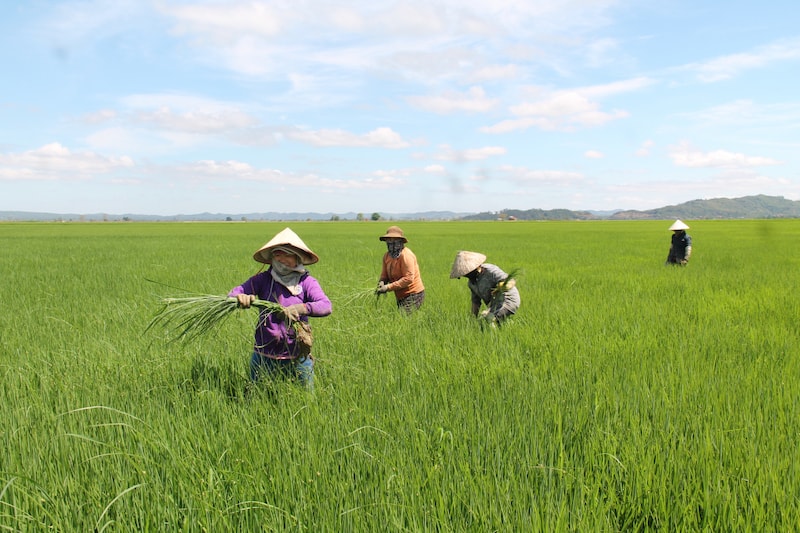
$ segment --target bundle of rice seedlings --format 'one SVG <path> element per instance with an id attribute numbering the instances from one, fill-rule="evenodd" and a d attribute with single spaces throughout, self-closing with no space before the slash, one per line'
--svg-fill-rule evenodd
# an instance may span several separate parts
<path id="1" fill-rule="evenodd" d="M 382 293 L 378 292 L 377 288 L 360 288 L 342 298 L 341 303 L 342 306 L 358 306 L 360 307 L 368 303 L 373 303 L 377 307 L 382 296 L 386 296 L 386 292 Z"/>
<path id="2" fill-rule="evenodd" d="M 380 295 L 374 288 L 367 288 L 365 289 L 359 289 L 349 294 L 344 296 L 341 302 L 343 306 L 344 305 L 356 304 L 360 304 L 366 300 L 373 298 Z"/>
<path id="3" fill-rule="evenodd" d="M 205 334 L 222 323 L 239 308 L 237 298 L 233 297 L 213 295 L 191 295 L 193 296 L 163 298 L 161 302 L 163 306 L 150 322 L 145 330 L 145 332 L 157 326 L 165 327 L 170 333 L 170 342 L 180 340 L 186 342 Z M 250 306 L 260 310 L 266 310 L 268 314 L 282 311 L 282 306 L 274 302 L 256 299 Z"/>
<path id="4" fill-rule="evenodd" d="M 515 280 L 520 270 L 519 268 L 513 268 L 507 275 L 503 280 L 498 283 L 492 291 L 492 296 L 497 297 L 501 295 L 509 290 L 516 285 L 511 281 Z"/>

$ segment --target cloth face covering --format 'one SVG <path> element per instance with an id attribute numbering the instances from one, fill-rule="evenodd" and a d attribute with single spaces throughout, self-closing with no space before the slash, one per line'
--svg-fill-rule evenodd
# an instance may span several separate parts
<path id="1" fill-rule="evenodd" d="M 398 258 L 404 247 L 404 243 L 401 241 L 387 241 L 386 242 L 389 255 L 394 259 Z"/>
<path id="2" fill-rule="evenodd" d="M 299 283 L 301 277 L 306 271 L 305 267 L 301 264 L 299 264 L 293 268 L 283 264 L 279 261 L 273 261 L 271 270 L 270 271 L 273 279 L 288 289 L 292 295 L 296 295 L 300 294 L 301 290 Z"/>

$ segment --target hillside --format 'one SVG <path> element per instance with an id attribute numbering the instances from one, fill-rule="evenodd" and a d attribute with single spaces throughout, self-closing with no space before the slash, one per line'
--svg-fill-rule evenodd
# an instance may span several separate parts
<path id="1" fill-rule="evenodd" d="M 631 210 L 618 212 L 607 218 L 613 220 L 627 220 L 636 219 L 640 220 L 655 219 L 753 219 L 776 218 L 795 218 L 800 217 L 800 202 L 789 200 L 779 196 L 773 196 L 758 195 L 731 199 L 727 198 L 719 198 L 704 200 L 694 200 L 680 204 L 644 211 Z"/>
<path id="2" fill-rule="evenodd" d="M 0 211 L 0 221 L 77 221 L 81 222 L 102 221 L 176 222 L 199 221 L 325 221 L 370 220 L 373 212 L 358 213 L 352 212 L 341 213 L 289 212 L 233 213 L 211 213 L 207 212 L 190 214 L 148 215 L 126 213 L 120 214 L 96 213 L 60 213 L 44 212 Z M 379 213 L 382 220 L 453 220 L 458 219 L 470 213 L 458 213 L 447 211 L 430 211 L 411 213 Z"/>
<path id="3" fill-rule="evenodd" d="M 497 212 L 484 212 L 462 217 L 461 220 L 609 220 L 641 220 L 680 219 L 694 220 L 705 219 L 752 219 L 775 218 L 800 218 L 800 202 L 772 196 L 758 195 L 738 198 L 720 198 L 704 200 L 695 200 L 645 211 L 629 210 L 603 213 L 586 211 L 573 211 L 565 209 L 541 210 L 542 209 L 516 210 L 510 209 Z"/>
<path id="4" fill-rule="evenodd" d="M 721 198 L 702 200 L 695 200 L 645 211 L 629 210 L 599 212 L 558 209 L 545 210 L 539 209 L 520 210 L 516 209 L 507 209 L 499 212 L 459 213 L 448 211 L 434 211 L 414 213 L 378 213 L 383 220 L 531 220 L 653 220 L 682 218 L 688 220 L 711 219 L 753 219 L 776 218 L 800 218 L 800 202 L 789 200 L 780 196 L 757 195 L 738 198 Z M 373 213 L 279 213 L 275 212 L 238 214 L 216 213 L 180 214 L 163 216 L 128 214 L 114 215 L 101 213 L 87 214 L 65 213 L 43 213 L 12 211 L 0 211 L 0 221 L 292 221 L 309 220 L 326 221 L 371 219 Z"/>
<path id="5" fill-rule="evenodd" d="M 499 212 L 483 212 L 462 217 L 461 220 L 548 220 L 599 220 L 605 218 L 587 211 L 573 211 L 565 209 L 561 209 L 543 210 L 539 209 L 521 210 L 510 209 Z"/>

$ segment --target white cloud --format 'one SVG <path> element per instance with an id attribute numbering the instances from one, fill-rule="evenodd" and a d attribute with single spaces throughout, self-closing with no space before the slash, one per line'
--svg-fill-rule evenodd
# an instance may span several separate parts
<path id="1" fill-rule="evenodd" d="M 690 120 L 705 127 L 716 126 L 730 129 L 735 128 L 740 131 L 744 128 L 759 128 L 760 130 L 778 133 L 775 137 L 783 137 L 789 142 L 797 136 L 793 134 L 800 119 L 800 103 L 793 102 L 762 104 L 746 98 L 725 103 L 696 112 L 678 114 L 678 117 L 684 120 Z"/>
<path id="2" fill-rule="evenodd" d="M 243 106 L 236 102 L 215 99 L 199 95 L 173 92 L 164 92 L 160 93 L 140 93 L 127 95 L 119 99 L 124 107 L 139 111 L 143 110 L 164 109 L 176 110 L 176 112 L 221 113 L 239 111 Z"/>
<path id="3" fill-rule="evenodd" d="M 718 167 L 731 169 L 778 165 L 782 162 L 770 158 L 757 156 L 749 156 L 724 150 L 716 150 L 708 152 L 703 152 L 691 147 L 687 142 L 683 142 L 670 148 L 670 157 L 676 166 L 697 168 L 708 167 Z"/>
<path id="4" fill-rule="evenodd" d="M 600 110 L 600 104 L 592 101 L 578 91 L 559 91 L 542 100 L 520 104 L 511 107 L 511 112 L 515 115 L 522 118 L 515 123 L 523 128 L 526 124 L 535 125 L 545 130 L 570 130 L 576 127 L 587 127 L 600 126 L 608 122 L 629 116 L 626 111 L 618 110 L 607 112 Z"/>
<path id="5" fill-rule="evenodd" d="M 685 69 L 695 72 L 698 79 L 703 82 L 716 82 L 730 79 L 747 70 L 761 68 L 780 61 L 792 61 L 800 59 L 800 39 L 791 39 L 778 41 L 768 45 L 757 48 L 750 52 L 732 54 L 719 57 L 703 63 L 695 63 L 685 66 Z"/>
<path id="6" fill-rule="evenodd" d="M 622 110 L 602 111 L 598 99 L 641 90 L 655 83 L 651 78 L 640 77 L 602 85 L 583 87 L 565 90 L 550 91 L 537 87 L 528 88 L 529 100 L 510 107 L 510 112 L 518 118 L 507 119 L 488 127 L 480 128 L 484 133 L 505 133 L 535 127 L 548 131 L 555 130 L 569 131 L 581 127 L 592 127 L 601 126 L 611 121 L 629 117 L 629 112 Z"/>
<path id="7" fill-rule="evenodd" d="M 638 205 L 637 209 L 650 209 L 683 202 L 698 198 L 717 198 L 722 197 L 731 198 L 763 194 L 796 198 L 800 197 L 800 186 L 788 179 L 768 177 L 752 169 L 723 169 L 719 174 L 688 180 L 684 179 L 631 182 L 607 185 L 601 190 L 608 194 L 604 201 L 606 205 L 613 201 L 619 206 Z"/>
<path id="8" fill-rule="evenodd" d="M 128 147 L 131 151 L 136 151 L 140 150 L 144 143 L 144 139 L 131 130 L 121 127 L 113 127 L 111 128 L 105 128 L 95 131 L 86 137 L 85 141 L 88 146 L 95 150 L 104 151 L 111 153 Z"/>
<path id="9" fill-rule="evenodd" d="M 160 129 L 197 134 L 215 134 L 244 129 L 255 125 L 259 122 L 253 117 L 245 113 L 236 110 L 214 111 L 192 111 L 177 113 L 165 106 L 155 111 L 139 111 L 134 114 L 133 118 L 135 122 Z"/>
<path id="10" fill-rule="evenodd" d="M 470 88 L 466 94 L 449 91 L 437 96 L 412 96 L 407 98 L 408 102 L 413 106 L 428 111 L 436 113 L 445 114 L 459 111 L 483 113 L 491 110 L 498 104 L 499 100 L 495 99 L 487 98 L 484 89 L 476 86 Z"/>
<path id="11" fill-rule="evenodd" d="M 108 109 L 105 109 L 94 112 L 85 114 L 80 118 L 84 123 L 93 125 L 111 121 L 117 118 L 117 112 L 114 110 Z"/>
<path id="12" fill-rule="evenodd" d="M 656 144 L 651 140 L 647 140 L 642 143 L 640 147 L 635 153 L 636 156 L 641 157 L 645 157 L 650 155 L 650 151 Z"/>
<path id="13" fill-rule="evenodd" d="M 137 0 L 117 0 L 113 1 L 97 0 L 86 0 L 79 2 L 59 2 L 54 5 L 50 16 L 42 28 L 43 38 L 55 44 L 65 57 L 69 59 L 70 51 L 87 40 L 101 40 L 128 30 L 138 21 L 144 25 L 153 21 L 146 18 L 150 9 L 148 3 Z"/>
<path id="14" fill-rule="evenodd" d="M 490 126 L 481 127 L 479 131 L 490 134 L 497 134 L 510 133 L 515 131 L 528 129 L 532 127 L 538 127 L 544 130 L 553 130 L 551 121 L 539 118 L 523 118 L 521 119 L 507 119 Z"/>
<path id="15" fill-rule="evenodd" d="M 347 180 L 324 177 L 311 173 L 284 172 L 276 169 L 258 168 L 244 162 L 232 160 L 226 161 L 203 160 L 192 164 L 173 168 L 172 173 L 189 180 L 200 180 L 217 184 L 227 182 L 236 182 L 240 181 L 257 182 L 279 186 L 304 187 L 313 189 L 318 192 L 322 190 L 384 190 L 404 185 L 405 181 L 394 172 L 386 171 L 373 173 L 373 176 L 362 180 L 348 179 Z"/>
<path id="16" fill-rule="evenodd" d="M 310 0 L 305 2 L 272 2 L 249 0 L 212 3 L 158 4 L 160 14 L 171 24 L 175 35 L 200 51 L 195 57 L 238 72 L 254 76 L 292 72 L 310 73 L 344 67 L 341 56 L 358 61 L 358 67 L 389 71 L 398 76 L 416 78 L 425 72 L 430 80 L 447 78 L 455 73 L 474 82 L 516 76 L 516 66 L 508 62 L 514 42 L 535 48 L 538 41 L 549 47 L 572 47 L 580 45 L 580 37 L 609 22 L 606 14 L 619 0 L 588 0 L 526 2 L 518 0 L 483 2 L 475 0 L 443 0 L 435 3 L 419 0 L 400 2 L 357 0 L 341 3 Z M 572 40 L 552 38 L 565 33 L 571 34 Z M 461 56 L 461 61 L 445 61 L 455 54 Z M 601 43 L 600 47 L 608 51 L 609 43 Z M 476 39 L 481 39 L 481 46 L 473 46 Z"/>
<path id="17" fill-rule="evenodd" d="M 0 154 L 0 180 L 82 180 L 113 172 L 118 168 L 134 167 L 133 159 L 125 156 L 117 157 L 105 157 L 89 151 L 73 152 L 59 143 L 55 142 L 43 146 L 37 149 L 14 154 Z"/>
<path id="18" fill-rule="evenodd" d="M 571 90 L 573 92 L 587 97 L 598 98 L 603 98 L 639 91 L 647 88 L 658 82 L 650 77 L 637 77 L 633 78 L 605 84 L 583 87 Z"/>
<path id="19" fill-rule="evenodd" d="M 590 66 L 594 68 L 598 68 L 606 65 L 612 62 L 620 44 L 615 39 L 607 38 L 603 38 L 593 41 L 587 45 L 587 60 Z"/>
<path id="20" fill-rule="evenodd" d="M 493 156 L 504 155 L 507 151 L 505 147 L 491 146 L 471 149 L 457 150 L 448 145 L 442 145 L 439 153 L 433 156 L 436 160 L 450 161 L 462 163 L 468 161 L 475 161 L 484 160 Z"/>
<path id="21" fill-rule="evenodd" d="M 578 182 L 583 181 L 584 177 L 581 173 L 553 170 L 539 170 L 522 167 L 517 167 L 510 165 L 503 165 L 499 167 L 499 173 L 501 177 L 518 183 L 522 185 L 545 185 L 572 186 Z"/>
<path id="22" fill-rule="evenodd" d="M 520 67 L 515 64 L 493 64 L 476 68 L 465 74 L 465 80 L 469 83 L 474 83 L 489 82 L 505 80 L 514 80 L 520 76 Z"/>
<path id="23" fill-rule="evenodd" d="M 487 60 L 478 49 L 467 47 L 457 43 L 446 46 L 432 44 L 428 46 L 396 44 L 392 47 L 387 47 L 379 53 L 374 54 L 373 59 L 374 63 L 369 68 L 375 71 L 382 71 L 383 75 L 424 86 L 437 86 L 442 84 L 447 85 L 454 82 L 461 82 L 465 83 L 473 77 L 477 68 L 484 66 Z"/>
<path id="24" fill-rule="evenodd" d="M 388 9 L 373 14 L 376 26 L 391 35 L 406 37 L 413 37 L 436 36 L 448 30 L 447 12 L 440 5 L 424 2 L 405 1 L 388 3 Z"/>
<path id="25" fill-rule="evenodd" d="M 249 0 L 61 0 L 45 10 L 9 10 L 10 39 L 29 52 L 13 79 L 24 73 L 45 81 L 30 95 L 10 83 L 0 103 L 13 138 L 14 154 L 0 154 L 1 179 L 104 179 L 92 202 L 119 202 L 105 198 L 111 183 L 132 183 L 145 175 L 143 186 L 185 187 L 185 205 L 216 205 L 225 194 L 191 198 L 202 189 L 283 191 L 308 185 L 343 194 L 307 195 L 317 205 L 374 201 L 347 190 L 378 190 L 412 184 L 396 194 L 375 196 L 375 201 L 453 205 L 451 197 L 437 190 L 452 181 L 451 191 L 476 193 L 466 200 L 482 208 L 515 194 L 557 207 L 576 195 L 602 191 L 615 208 L 628 196 L 610 194 L 603 184 L 629 179 L 643 184 L 630 195 L 660 204 L 664 197 L 684 201 L 695 195 L 796 191 L 797 169 L 791 154 L 800 147 L 796 133 L 800 107 L 792 100 L 790 67 L 798 60 L 799 38 L 744 49 L 740 43 L 754 38 L 771 21 L 756 17 L 720 26 L 715 58 L 682 35 L 698 35 L 706 22 L 681 12 L 682 33 L 662 35 L 653 11 L 611 0 L 406 0 L 299 1 Z M 666 48 L 685 58 L 682 74 L 710 82 L 742 76 L 721 93 L 711 85 L 661 85 Z M 676 127 L 697 146 L 728 147 L 711 151 L 682 144 L 667 150 L 663 140 Z M 542 170 L 501 164 L 525 165 L 507 154 L 522 154 L 533 145 Z M 23 203 L 25 194 L 11 192 L 39 186 L 19 182 L 4 189 L 5 202 Z M 76 135 L 39 149 L 43 130 Z M 743 75 L 762 67 L 775 83 L 755 83 Z M 584 175 L 570 170 L 601 164 L 615 171 Z M 728 21 L 756 11 L 738 5 L 725 13 Z M 526 132 L 499 139 L 476 135 L 477 119 L 483 133 Z M 637 45 L 651 37 L 664 38 L 663 47 Z M 151 93 L 120 95 L 131 83 Z M 175 168 L 172 164 L 209 158 L 206 162 Z M 652 195 L 645 182 L 661 177 L 665 182 L 653 186 Z M 119 154 L 135 157 L 136 166 L 127 165 Z M 377 160 L 398 167 L 375 170 Z M 698 102 L 717 102 L 716 107 L 698 108 Z M 39 187 L 55 197 L 56 186 Z M 145 203 L 158 194 L 142 193 Z"/>
<path id="26" fill-rule="evenodd" d="M 161 12 L 176 20 L 175 32 L 179 34 L 191 34 L 197 36 L 203 36 L 212 43 L 223 44 L 237 41 L 242 36 L 275 37 L 287 29 L 293 19 L 292 10 L 281 9 L 278 5 L 265 2 L 249 1 L 251 2 L 230 2 L 211 4 L 160 5 Z"/>
<path id="27" fill-rule="evenodd" d="M 340 129 L 332 130 L 295 130 L 288 132 L 285 136 L 296 141 L 305 143 L 320 147 L 331 147 L 335 146 L 346 147 L 375 147 L 393 149 L 409 148 L 410 143 L 402 139 L 400 135 L 387 127 L 381 127 L 362 135 L 354 134 Z"/>

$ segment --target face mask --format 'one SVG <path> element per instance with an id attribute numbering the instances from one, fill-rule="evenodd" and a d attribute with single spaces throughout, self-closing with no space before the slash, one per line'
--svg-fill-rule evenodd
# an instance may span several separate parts
<path id="1" fill-rule="evenodd" d="M 278 261 L 272 261 L 272 268 L 279 274 L 284 276 L 288 274 L 292 271 L 292 268 Z"/>
<path id="2" fill-rule="evenodd" d="M 279 261 L 272 261 L 272 268 L 280 275 L 285 276 L 293 272 L 305 272 L 305 267 L 300 263 L 294 268 L 284 264 Z"/>
<path id="3" fill-rule="evenodd" d="M 404 243 L 401 241 L 386 241 L 387 247 L 388 252 L 392 258 L 398 258 L 404 247 Z"/>

